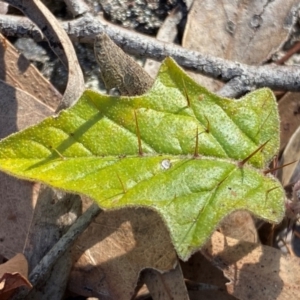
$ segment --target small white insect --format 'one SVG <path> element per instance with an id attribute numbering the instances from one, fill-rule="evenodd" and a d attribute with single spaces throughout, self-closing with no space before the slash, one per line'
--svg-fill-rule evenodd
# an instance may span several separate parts
<path id="1" fill-rule="evenodd" d="M 161 168 L 164 170 L 168 170 L 172 165 L 170 160 L 169 159 L 165 159 L 161 161 Z"/>

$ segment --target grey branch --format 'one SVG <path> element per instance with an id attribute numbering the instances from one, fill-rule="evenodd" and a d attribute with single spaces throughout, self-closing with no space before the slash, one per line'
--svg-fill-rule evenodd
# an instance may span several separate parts
<path id="1" fill-rule="evenodd" d="M 162 42 L 150 37 L 143 35 L 124 29 L 112 24 L 106 25 L 98 18 L 93 17 L 88 14 L 83 17 L 69 22 L 64 23 L 64 27 L 71 39 L 78 41 L 92 42 L 95 36 L 104 30 L 113 41 L 119 45 L 125 52 L 132 54 L 155 59 L 159 61 L 163 60 L 165 57 L 170 56 L 177 61 L 177 63 L 186 68 L 193 70 L 222 81 L 227 82 L 235 78 L 239 78 L 239 83 L 243 85 L 237 89 L 246 91 L 250 88 L 267 87 L 277 90 L 281 90 L 300 91 L 300 68 L 296 66 L 279 66 L 275 65 L 255 66 L 251 66 L 226 60 L 208 55 L 204 55 L 198 52 L 185 49 L 177 45 Z"/>
<path id="2" fill-rule="evenodd" d="M 269 87 L 275 90 L 279 90 L 300 91 L 300 68 L 296 66 L 280 66 L 274 65 L 252 66 L 230 61 L 207 55 L 204 55 L 198 52 L 189 50 L 174 44 L 161 42 L 153 38 L 124 29 L 112 24 L 103 23 L 103 20 L 87 13 L 81 17 L 71 21 L 63 22 L 62 24 L 65 30 L 73 41 L 93 43 L 94 39 L 99 33 L 106 32 L 114 42 L 116 42 L 125 52 L 136 55 L 154 59 L 160 61 L 169 56 L 175 59 L 177 63 L 184 67 L 201 73 L 207 76 L 226 82 L 234 79 L 232 84 L 222 90 L 222 96 L 233 96 L 255 88 L 264 87 Z M 14 24 L 14 28 L 17 28 L 13 20 L 5 23 L 3 16 L 0 16 L 0 24 L 5 24 L 6 32 L 9 31 L 8 27 Z M 23 31 L 27 31 L 25 27 Z"/>
<path id="3" fill-rule="evenodd" d="M 80 216 L 67 232 L 55 245 L 43 258 L 40 262 L 33 270 L 30 274 L 29 279 L 32 284 L 35 285 L 38 283 L 41 278 L 44 278 L 44 276 L 54 264 L 57 260 L 66 250 L 70 248 L 70 247 L 78 237 L 88 226 L 94 218 L 94 217 L 98 215 L 101 211 L 97 204 L 93 203 L 87 210 L 84 214 Z"/>

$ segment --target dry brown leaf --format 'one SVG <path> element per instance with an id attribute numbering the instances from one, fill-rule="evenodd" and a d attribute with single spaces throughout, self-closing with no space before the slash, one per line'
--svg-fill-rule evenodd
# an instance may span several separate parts
<path id="1" fill-rule="evenodd" d="M 75 103 L 84 91 L 84 78 L 73 46 L 68 36 L 57 19 L 40 0 L 35 0 L 27 1 L 25 6 L 22 2 L 11 0 L 7 0 L 7 2 L 21 10 L 25 15 L 31 19 L 37 26 L 43 30 L 43 34 L 47 39 L 50 47 L 62 62 L 68 69 L 68 83 L 61 103 L 59 109 L 63 109 L 70 106 Z"/>
<path id="2" fill-rule="evenodd" d="M 19 287 L 24 286 L 27 288 L 31 288 L 31 285 L 27 278 L 28 274 L 28 266 L 26 258 L 23 254 L 19 253 L 11 259 L 5 263 L 0 265 L 0 299 L 2 300 L 11 299 L 11 297 L 16 291 Z"/>
<path id="3" fill-rule="evenodd" d="M 0 264 L 0 277 L 3 276 L 4 273 L 13 273 L 17 272 L 23 276 L 26 277 L 28 276 L 28 264 L 26 259 L 24 255 L 20 253 L 18 253 L 12 258 L 6 262 L 2 264 Z"/>
<path id="4" fill-rule="evenodd" d="M 35 96 L 42 95 L 44 100 L 49 101 L 53 98 L 53 101 L 59 102 L 60 96 L 53 88 L 23 56 L 18 54 L 16 49 L 2 36 L 0 36 L 0 56 L 3 62 L 0 67 L 0 78 L 7 82 L 0 80 L 1 99 L 0 102 L 0 138 L 37 123 L 53 113 L 53 109 L 38 100 Z M 38 185 L 13 178 L 0 172 L 0 201 L 1 205 L 0 218 L 0 253 L 10 259 L 14 254 L 23 250 L 26 236 L 32 216 L 34 204 L 37 196 Z M 8 84 L 9 83 L 15 85 L 15 88 Z"/>
<path id="5" fill-rule="evenodd" d="M 26 58 L 15 49 L 7 39 L 0 34 L 0 56 L 3 63 L 0 64 L 0 79 L 4 81 L 8 84 L 12 86 L 16 87 L 30 94 L 53 109 L 57 107 L 61 100 L 62 96 L 52 85 L 49 81 L 44 78 L 41 73 L 37 70 L 35 66 L 30 63 Z"/>
<path id="6" fill-rule="evenodd" d="M 283 150 L 289 141 L 291 137 L 296 130 L 300 125 L 300 93 L 294 93 L 289 92 L 285 96 L 281 98 L 278 104 L 279 113 L 281 122 L 280 127 L 280 150 Z"/>
<path id="7" fill-rule="evenodd" d="M 220 228 L 221 232 L 225 235 L 229 237 L 237 239 L 254 243 L 258 243 L 258 236 L 254 220 L 250 213 L 246 211 L 235 211 L 223 219 Z"/>
<path id="8" fill-rule="evenodd" d="M 177 259 L 167 230 L 160 217 L 153 211 L 142 208 L 128 208 L 116 211 L 102 212 L 82 235 L 73 249 L 76 262 L 70 276 L 69 286 L 69 290 L 81 295 L 88 297 L 101 297 L 101 299 L 109 299 L 128 300 L 133 296 L 140 271 L 146 268 L 152 268 L 165 271 L 172 269 Z"/>
<path id="9" fill-rule="evenodd" d="M 1 1 L 0 4 L 0 13 L 4 15 L 8 12 L 8 7 L 9 5 L 8 4 Z"/>
<path id="10" fill-rule="evenodd" d="M 300 160 L 300 127 L 298 127 L 298 128 L 291 137 L 281 157 L 280 164 L 280 165 L 284 165 L 291 162 L 298 160 Z M 282 182 L 283 186 L 285 186 L 289 184 L 293 184 L 300 180 L 300 162 L 289 165 L 288 165 L 278 171 L 278 176 Z"/>
<path id="11" fill-rule="evenodd" d="M 4 138 L 6 136 L 19 130 L 21 130 L 38 123 L 45 118 L 53 114 L 53 109 L 43 103 L 36 98 L 25 91 L 18 88 L 13 87 L 4 82 L 5 81 L 0 80 L 1 99 L 0 102 L 0 138 Z"/>
<path id="12" fill-rule="evenodd" d="M 196 299 L 215 300 L 213 299 L 224 300 L 231 300 L 236 299 L 227 293 L 225 287 L 225 283 L 229 281 L 224 277 L 224 276 L 222 271 L 217 268 L 200 253 L 202 252 L 197 252 L 186 262 L 181 262 L 182 270 L 185 278 L 193 283 L 194 285 L 188 284 L 188 288 L 190 300 Z"/>
<path id="13" fill-rule="evenodd" d="M 0 212 L 0 252 L 4 257 L 9 258 L 13 257 L 18 252 L 23 250 L 25 241 L 33 213 L 33 206 L 36 198 L 36 194 L 34 191 L 34 184 L 30 182 L 22 181 L 9 176 L 3 173 L 0 173 L 0 203 L 1 207 Z"/>
<path id="14" fill-rule="evenodd" d="M 206 0 L 202 1 L 195 1 L 188 16 L 188 20 L 183 40 L 183 46 L 189 49 L 231 60 L 252 65 L 260 64 L 268 59 L 286 41 L 293 26 L 296 21 L 295 14 L 295 9 L 299 4 L 299 0 L 277 0 L 273 1 L 263 0 L 254 0 L 236 1 L 226 0 L 222 1 L 212 0 Z M 194 79 L 211 90 L 215 91 L 220 88 L 222 84 L 206 77 L 193 74 Z"/>
<path id="15" fill-rule="evenodd" d="M 149 300 L 151 296 L 147 287 L 144 283 L 140 288 L 139 288 L 137 293 L 133 299 L 134 300 Z"/>
<path id="16" fill-rule="evenodd" d="M 6 273 L 1 277 L 0 278 L 0 299 L 3 300 L 10 300 L 15 293 L 17 293 L 20 287 L 26 288 L 30 289 L 31 285 L 28 280 L 27 280 L 22 276 L 18 273 L 16 272 L 14 273 Z"/>
<path id="17" fill-rule="evenodd" d="M 22 252 L 24 246 L 25 240 L 32 216 L 34 203 L 36 199 L 36 190 L 34 190 L 34 183 L 19 180 L 2 173 L 0 173 L 0 204 L 1 208 L 0 213 L 0 253 L 7 258 L 10 258 L 18 252 Z M 29 94 L 17 88 L 14 88 L 0 80 L 1 99 L 0 100 L 0 139 L 12 133 L 37 123 L 53 113 L 53 110 Z"/>
<path id="18" fill-rule="evenodd" d="M 179 262 L 175 269 L 169 271 L 162 274 L 158 271 L 153 269 L 150 270 L 148 269 L 144 271 L 140 279 L 146 284 L 149 291 L 153 300 L 157 300 L 161 299 L 168 300 L 189 300 L 189 296 L 184 280 L 181 268 Z"/>
<path id="19" fill-rule="evenodd" d="M 215 232 L 212 237 L 210 242 L 202 248 L 201 252 L 219 268 L 223 270 L 224 274 L 231 282 L 227 284 L 227 291 L 237 298 L 242 300 L 251 299 L 278 300 L 297 299 L 300 291 L 300 275 L 299 270 L 300 262 L 300 258 L 284 255 L 277 249 L 267 246 L 258 245 L 258 244 L 241 241 L 226 237 L 219 232 Z"/>

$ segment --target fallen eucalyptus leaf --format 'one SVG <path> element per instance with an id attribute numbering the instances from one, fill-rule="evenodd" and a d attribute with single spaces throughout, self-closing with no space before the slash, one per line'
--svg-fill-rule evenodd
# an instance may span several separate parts
<path id="1" fill-rule="evenodd" d="M 32 218 L 33 210 L 37 196 L 38 186 L 30 182 L 22 181 L 0 172 L 0 221 L 1 219 L 0 236 L 1 240 L 0 247 L 0 253 L 8 259 L 12 257 L 18 252 L 22 252 Z M 53 110 L 28 93 L 18 88 L 13 87 L 1 80 L 0 81 L 1 98 L 0 101 L 0 139 L 19 130 L 24 129 L 37 123 L 53 113 Z"/>
<path id="2" fill-rule="evenodd" d="M 278 108 L 280 117 L 280 151 L 284 149 L 289 142 L 294 132 L 296 131 L 300 124 L 300 120 L 299 116 L 300 112 L 300 93 L 295 93 L 289 92 L 284 95 L 280 100 L 278 104 Z M 292 157 L 290 161 L 294 161 Z"/>
<path id="3" fill-rule="evenodd" d="M 186 48 L 230 60 L 253 65 L 258 65 L 270 58 L 283 44 L 288 38 L 297 20 L 296 15 L 299 4 L 299 0 L 292 0 L 254 1 L 250 0 L 240 1 L 236 1 L 226 0 L 222 1 L 212 0 L 203 0 L 201 1 L 194 1 L 189 13 L 182 44 Z M 190 72 L 191 76 L 198 82 L 212 90 L 217 91 L 224 84 L 199 74 Z"/>
<path id="4" fill-rule="evenodd" d="M 38 69 L 23 55 L 19 53 L 17 49 L 3 36 L 0 33 L 0 57 L 3 57 L 3 62 L 0 66 L 0 78 L 7 84 L 19 88 L 22 92 L 26 92 L 36 99 L 43 102 L 49 107 L 55 109 L 59 103 L 62 97 L 60 94 L 47 79 L 45 79 Z M 27 104 L 27 102 L 24 97 L 20 97 L 15 100 L 23 102 L 23 106 Z M 30 118 L 27 117 L 27 122 L 30 122 Z M 1 87 L 2 92 L 3 87 Z"/>

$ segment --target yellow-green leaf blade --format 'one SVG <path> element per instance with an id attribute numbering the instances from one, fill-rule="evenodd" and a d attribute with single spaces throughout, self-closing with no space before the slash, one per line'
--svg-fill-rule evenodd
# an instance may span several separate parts
<path id="1" fill-rule="evenodd" d="M 90 196 L 103 208 L 112 209 L 127 206 L 147 206 L 158 211 L 167 224 L 174 244 L 179 255 L 184 259 L 203 244 L 222 219 L 230 212 L 237 209 L 245 209 L 260 217 L 278 223 L 284 214 L 284 192 L 278 181 L 271 176 L 264 175 L 263 170 L 276 153 L 279 145 L 279 125 L 277 108 L 273 93 L 267 89 L 258 90 L 237 101 L 218 97 L 192 81 L 171 59 L 165 61 L 153 88 L 143 96 L 115 98 L 101 95 L 91 91 L 86 91 L 76 105 L 54 117 L 48 118 L 38 125 L 0 141 L 0 169 L 21 178 L 40 181 L 61 189 Z M 240 161 L 250 155 L 264 143 L 267 144 L 244 165 L 240 165 Z"/>

